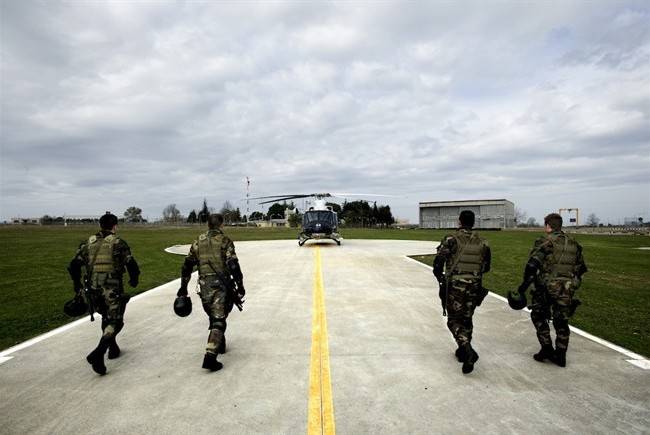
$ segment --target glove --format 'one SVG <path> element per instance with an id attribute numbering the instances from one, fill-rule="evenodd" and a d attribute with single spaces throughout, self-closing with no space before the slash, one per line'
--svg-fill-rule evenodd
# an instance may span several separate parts
<path id="1" fill-rule="evenodd" d="M 178 297 L 183 296 L 187 296 L 188 294 L 188 292 L 187 287 L 182 287 L 178 290 L 177 295 Z"/>
<path id="2" fill-rule="evenodd" d="M 129 285 L 132 287 L 137 287 L 139 280 L 137 276 L 133 277 L 130 277 L 129 281 Z"/>
<path id="3" fill-rule="evenodd" d="M 243 284 L 238 284 L 237 287 L 237 292 L 240 298 L 242 298 L 244 297 L 246 293 Z"/>

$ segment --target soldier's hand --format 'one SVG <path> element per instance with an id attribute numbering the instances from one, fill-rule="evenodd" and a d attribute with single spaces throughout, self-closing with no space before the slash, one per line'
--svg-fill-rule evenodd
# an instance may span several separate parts
<path id="1" fill-rule="evenodd" d="M 243 298 L 245 295 L 246 294 L 245 289 L 243 286 L 243 284 L 241 284 L 237 286 L 237 292 L 240 298 Z"/>
<path id="2" fill-rule="evenodd" d="M 187 296 L 188 294 L 188 292 L 187 287 L 182 287 L 178 290 L 177 295 L 178 296 Z"/>
<path id="3" fill-rule="evenodd" d="M 528 287 L 529 286 L 525 283 L 522 283 L 518 288 L 517 292 L 518 291 L 521 294 L 525 293 Z"/>
<path id="4" fill-rule="evenodd" d="M 135 277 L 131 277 L 129 280 L 129 285 L 132 287 L 137 287 L 139 280 L 137 276 Z"/>

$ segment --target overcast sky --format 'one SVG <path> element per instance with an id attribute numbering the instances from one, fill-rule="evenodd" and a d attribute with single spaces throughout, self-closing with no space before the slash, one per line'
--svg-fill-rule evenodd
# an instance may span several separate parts
<path id="1" fill-rule="evenodd" d="M 593 212 L 612 224 L 627 215 L 650 219 L 650 5 L 647 1 L 537 2 L 357 2 L 325 3 L 69 2 L 1 1 L 1 220 L 22 216 L 122 213 L 133 204 L 154 220 L 168 203 L 176 203 L 183 215 L 200 206 L 203 198 L 218 210 L 226 199 L 245 210 L 245 176 L 251 177 L 251 195 L 341 191 L 400 195 L 386 200 L 397 216 L 417 223 L 418 201 L 505 198 L 537 219 L 561 207 L 579 207 L 583 216 Z"/>

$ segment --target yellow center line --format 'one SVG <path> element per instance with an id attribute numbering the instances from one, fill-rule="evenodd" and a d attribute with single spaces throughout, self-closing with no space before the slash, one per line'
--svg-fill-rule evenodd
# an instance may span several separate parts
<path id="1" fill-rule="evenodd" d="M 312 340 L 311 350 L 308 419 L 307 431 L 308 435 L 322 434 L 335 435 L 335 427 L 330 374 L 328 338 L 321 261 L 320 247 L 316 246 L 315 251 L 315 269 L 313 299 Z"/>

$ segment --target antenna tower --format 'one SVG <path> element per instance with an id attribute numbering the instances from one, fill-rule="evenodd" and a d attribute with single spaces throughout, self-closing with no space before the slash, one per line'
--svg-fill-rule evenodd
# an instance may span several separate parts
<path id="1" fill-rule="evenodd" d="M 250 180 L 248 176 L 246 176 L 246 215 L 249 216 L 249 205 L 250 187 Z"/>

